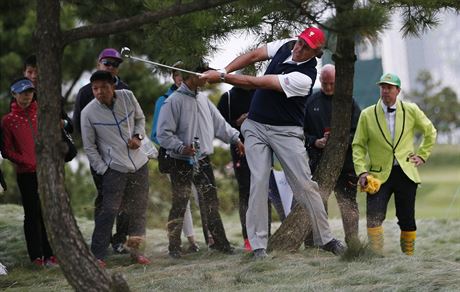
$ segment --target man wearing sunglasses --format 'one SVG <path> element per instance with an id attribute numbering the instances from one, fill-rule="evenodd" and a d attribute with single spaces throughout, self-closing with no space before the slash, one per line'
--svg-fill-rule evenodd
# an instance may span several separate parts
<path id="1" fill-rule="evenodd" d="M 96 69 L 99 70 L 110 72 L 115 79 L 115 90 L 124 89 L 129 89 L 128 85 L 123 82 L 118 76 L 119 70 L 119 66 L 123 61 L 123 60 L 119 52 L 113 48 L 106 48 L 99 54 Z M 91 83 L 89 83 L 82 87 L 79 91 L 76 98 L 73 116 L 73 123 L 77 134 L 81 134 L 81 113 L 88 103 L 89 104 L 94 98 Z M 127 237 L 128 219 L 124 212 L 120 212 L 116 220 L 116 234 L 114 234 L 111 241 L 113 249 L 115 253 L 126 253 L 124 246 Z M 90 167 L 93 178 L 98 194 L 95 203 L 95 215 L 100 211 L 102 204 L 102 176 L 96 173 L 94 169 Z"/>
<path id="2" fill-rule="evenodd" d="M 117 90 L 122 89 L 129 89 L 128 85 L 123 82 L 118 76 L 119 70 L 119 66 L 123 61 L 123 60 L 120 54 L 116 49 L 110 48 L 106 48 L 99 54 L 98 58 L 98 62 L 96 66 L 96 70 L 108 71 L 114 76 L 116 80 L 115 87 Z M 74 126 L 77 132 L 77 133 L 81 134 L 81 126 L 80 124 L 81 112 L 88 103 L 94 99 L 93 93 L 91 87 L 91 83 L 88 83 L 80 89 L 77 95 L 74 110 L 73 118 Z"/>

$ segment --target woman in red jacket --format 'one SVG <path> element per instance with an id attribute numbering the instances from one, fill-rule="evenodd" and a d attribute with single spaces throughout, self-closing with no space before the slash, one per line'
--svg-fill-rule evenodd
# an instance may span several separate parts
<path id="1" fill-rule="evenodd" d="M 37 136 L 37 103 L 33 99 L 35 88 L 31 80 L 24 78 L 20 78 L 13 82 L 11 86 L 11 91 L 14 99 L 11 105 L 11 111 L 2 118 L 3 142 L 2 152 L 3 156 L 13 162 L 16 169 L 18 186 L 21 194 L 24 211 L 24 229 L 28 252 L 30 259 L 35 265 L 42 266 L 53 266 L 57 264 L 49 243 L 43 221 L 39 196 L 36 172 L 35 140 Z"/>

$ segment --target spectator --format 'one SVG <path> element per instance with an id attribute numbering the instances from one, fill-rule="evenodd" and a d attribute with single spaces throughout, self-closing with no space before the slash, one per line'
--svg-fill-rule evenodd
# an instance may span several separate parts
<path id="1" fill-rule="evenodd" d="M 242 123 L 247 117 L 254 90 L 247 90 L 242 88 L 234 87 L 223 94 L 221 97 L 217 107 L 221 114 L 230 125 L 239 131 Z M 248 208 L 248 204 L 250 191 L 250 170 L 245 156 L 242 156 L 238 154 L 236 145 L 231 145 L 230 150 L 236 179 L 238 183 L 239 195 L 239 214 L 241 225 L 245 251 L 252 251 L 248 238 L 246 224 L 246 213 Z M 239 138 L 244 144 L 244 137 L 240 134 Z"/>
<path id="2" fill-rule="evenodd" d="M 415 248 L 416 231 L 415 210 L 416 189 L 420 182 L 420 178 L 417 167 L 425 163 L 429 156 L 436 139 L 436 130 L 431 122 L 415 104 L 401 101 L 397 98 L 401 90 L 401 82 L 399 76 L 389 73 L 382 75 L 378 84 L 380 88 L 380 99 L 376 104 L 364 109 L 360 116 L 352 145 L 354 166 L 356 172 L 359 176 L 359 184 L 365 189 L 370 175 L 383 182 L 376 194 L 367 193 L 367 230 L 371 248 L 378 254 L 382 254 L 384 237 L 382 224 L 386 216 L 387 206 L 391 196 L 394 192 L 396 214 L 401 231 L 400 244 L 402 252 L 408 255 L 413 255 Z M 424 136 L 417 150 L 414 146 L 415 132 L 419 132 Z"/>
<path id="3" fill-rule="evenodd" d="M 38 187 L 36 171 L 36 163 L 35 142 L 37 135 L 37 102 L 34 98 L 35 91 L 35 87 L 32 81 L 24 77 L 14 81 L 11 85 L 10 90 L 15 100 L 11 104 L 11 112 L 5 115 L 2 119 L 3 142 L 2 155 L 14 163 L 17 175 L 17 182 L 21 195 L 22 203 L 24 210 L 24 229 L 29 257 L 33 264 L 40 266 L 47 266 L 49 267 L 57 265 L 57 261 L 50 246 L 43 220 L 40 200 L 38 192 Z"/>
<path id="4" fill-rule="evenodd" d="M 168 220 L 169 254 L 172 258 L 181 258 L 181 243 L 180 236 L 184 215 L 191 191 L 191 183 L 193 182 L 197 188 L 198 193 L 202 194 L 204 207 L 200 202 L 201 215 L 207 219 L 208 229 L 212 236 L 214 243 L 209 247 L 225 253 L 232 253 L 233 249 L 228 242 L 218 209 L 219 207 L 215 180 L 209 156 L 213 153 L 212 140 L 216 137 L 226 142 L 237 143 L 241 154 L 244 150 L 243 145 L 238 137 L 239 132 L 228 125 L 213 104 L 204 96 L 198 94 L 197 89 L 205 84 L 205 80 L 200 80 L 197 75 L 184 74 L 182 84 L 165 102 L 161 110 L 158 122 L 157 137 L 162 147 L 166 149 L 173 160 L 173 166 L 171 170 L 172 198 L 172 205 Z M 200 140 L 200 152 L 191 146 L 195 136 Z M 195 71 L 204 72 L 208 67 L 204 65 L 199 65 Z M 190 164 L 193 160 L 195 165 Z"/>
<path id="5" fill-rule="evenodd" d="M 328 64 L 322 68 L 320 76 L 321 90 L 313 94 L 307 101 L 304 128 L 306 140 L 306 144 L 311 172 L 314 173 L 317 168 L 330 134 L 332 110 L 332 100 L 334 96 L 335 86 L 335 65 Z M 353 138 L 360 112 L 360 108 L 353 98 L 352 107 L 352 114 L 349 145 L 346 154 L 344 165 L 334 188 L 335 194 L 339 207 L 341 213 L 343 226 L 345 233 L 345 240 L 348 246 L 354 241 L 358 240 L 359 211 L 356 196 L 357 191 L 356 186 L 357 178 L 354 170 L 352 158 L 351 143 Z M 306 245 L 312 245 L 312 236 L 307 236 Z"/>
<path id="6" fill-rule="evenodd" d="M 116 49 L 110 48 L 106 48 L 99 54 L 96 69 L 110 72 L 115 79 L 115 89 L 129 89 L 129 87 L 118 77 L 119 67 L 123 60 L 120 54 Z M 79 90 L 76 98 L 73 116 L 73 122 L 77 133 L 81 135 L 81 113 L 88 103 L 94 99 L 94 95 L 92 90 L 91 83 L 88 83 Z M 126 241 L 128 227 L 129 223 L 126 214 L 121 212 L 117 215 L 116 222 L 116 232 L 111 239 L 111 242 L 114 252 L 120 254 L 127 253 L 124 244 Z M 100 211 L 102 204 L 102 178 L 103 176 L 96 173 L 96 172 L 91 166 L 90 169 L 97 191 L 97 196 L 95 200 L 95 216 Z"/>
<path id="7" fill-rule="evenodd" d="M 179 87 L 182 82 L 182 75 L 180 71 L 176 70 L 172 70 L 172 78 L 174 83 L 172 84 L 166 93 L 158 98 L 155 104 L 152 126 L 151 135 L 151 140 L 158 144 L 157 135 L 157 129 L 158 119 L 161 108 L 168 97 Z M 184 235 L 186 236 L 189 244 L 188 252 L 195 252 L 199 251 L 199 247 L 195 240 L 193 225 L 193 220 L 190 205 L 190 199 L 187 204 L 186 211 L 184 215 L 183 230 Z M 199 202 L 198 195 L 194 186 L 192 189 L 196 202 Z M 173 66 L 175 67 L 180 66 L 182 62 L 178 61 Z M 205 230 L 204 233 L 206 235 L 209 233 Z M 206 228 L 206 224 L 203 224 L 203 228 Z"/>
<path id="8" fill-rule="evenodd" d="M 132 258 L 139 264 L 149 264 L 150 260 L 144 256 L 140 247 L 144 239 L 149 185 L 148 180 L 148 157 L 139 148 L 145 133 L 145 118 L 137 100 L 130 90 L 115 90 L 115 79 L 108 71 L 96 71 L 90 78 L 95 99 L 88 104 L 83 111 L 81 119 L 82 138 L 85 151 L 92 167 L 97 174 L 102 176 L 102 204 L 95 217 L 95 226 L 92 238 L 91 250 L 98 260 L 101 266 L 105 266 L 106 249 L 109 245 L 111 233 L 115 218 L 123 205 L 123 210 L 128 218 L 129 225 L 127 230 L 129 237 L 127 245 L 130 249 Z"/>

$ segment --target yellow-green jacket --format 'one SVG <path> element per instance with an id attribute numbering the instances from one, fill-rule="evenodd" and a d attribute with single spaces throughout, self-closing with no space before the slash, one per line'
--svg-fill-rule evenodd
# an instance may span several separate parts
<path id="1" fill-rule="evenodd" d="M 435 143 L 436 137 L 436 130 L 431 122 L 421 110 L 414 103 L 402 102 L 398 99 L 396 108 L 394 141 L 391 138 L 380 99 L 377 104 L 369 107 L 362 111 L 359 119 L 358 124 L 352 145 L 354 167 L 357 174 L 367 172 L 377 178 L 383 183 L 388 179 L 393 165 L 393 155 L 404 172 L 410 179 L 416 183 L 420 183 L 420 177 L 417 169 L 414 164 L 408 161 L 408 157 L 413 154 L 417 155 L 425 161 L 427 160 Z M 414 134 L 419 131 L 423 137 L 421 143 L 416 152 L 414 142 Z"/>

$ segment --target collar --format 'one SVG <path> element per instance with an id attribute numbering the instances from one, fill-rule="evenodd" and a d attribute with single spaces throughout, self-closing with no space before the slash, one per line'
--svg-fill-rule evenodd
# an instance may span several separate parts
<path id="1" fill-rule="evenodd" d="M 184 81 L 176 91 L 180 93 L 191 97 L 196 98 L 198 92 L 190 90 L 187 85 L 186 85 Z"/>
<path id="2" fill-rule="evenodd" d="M 325 98 L 332 99 L 334 95 L 328 95 L 321 89 L 320 88 L 321 95 Z"/>
<path id="3" fill-rule="evenodd" d="M 120 81 L 120 78 L 117 76 L 115 76 L 115 86 L 119 86 L 118 85 Z"/>
<path id="4" fill-rule="evenodd" d="M 381 99 L 380 102 L 382 108 L 384 112 L 384 113 L 388 113 L 387 107 L 383 102 Z M 397 106 L 397 99 L 396 102 L 391 106 L 389 108 L 394 109 L 396 110 L 391 113 L 388 114 L 394 114 L 396 112 Z"/>
<path id="5" fill-rule="evenodd" d="M 298 62 L 292 60 L 292 51 L 291 49 L 291 53 L 288 58 L 287 57 L 283 63 L 293 64 L 300 65 L 309 61 L 314 57 L 308 59 L 304 61 Z"/>
<path id="6" fill-rule="evenodd" d="M 112 104 L 109 106 L 104 103 L 103 103 L 100 101 L 95 97 L 94 98 L 97 102 L 99 105 L 104 106 L 110 109 L 113 109 L 116 101 L 117 99 L 117 89 L 114 93 L 113 100 L 112 99 Z"/>

